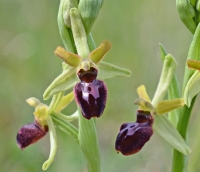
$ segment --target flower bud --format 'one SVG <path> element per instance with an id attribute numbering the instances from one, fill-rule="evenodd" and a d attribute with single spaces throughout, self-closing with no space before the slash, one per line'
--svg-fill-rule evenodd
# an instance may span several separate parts
<path id="1" fill-rule="evenodd" d="M 150 113 L 151 112 L 139 110 L 137 114 L 137 121 L 134 123 L 128 123 L 122 124 L 121 128 L 116 140 L 115 147 L 117 151 L 122 153 L 124 155 L 131 155 L 136 153 L 140 151 L 146 142 L 149 140 L 153 133 L 152 127 L 151 127 L 153 123 L 153 118 Z"/>
<path id="2" fill-rule="evenodd" d="M 80 107 L 82 111 L 83 116 L 87 119 L 89 119 L 92 117 L 100 117 L 102 114 L 105 107 L 107 96 L 107 89 L 105 84 L 103 81 L 99 80 L 96 79 L 97 75 L 97 69 L 96 69 L 92 67 L 89 70 L 85 71 L 82 69 L 79 70 L 77 74 L 81 82 L 77 83 L 74 88 L 74 93 L 76 101 Z"/>
<path id="3" fill-rule="evenodd" d="M 29 124 L 26 125 L 21 128 L 20 129 L 17 134 L 17 143 L 18 145 L 22 150 L 31 144 L 35 143 L 36 142 L 46 135 L 46 134 L 48 131 L 48 126 L 46 125 L 42 127 L 40 124 L 35 121 L 33 123 Z"/>

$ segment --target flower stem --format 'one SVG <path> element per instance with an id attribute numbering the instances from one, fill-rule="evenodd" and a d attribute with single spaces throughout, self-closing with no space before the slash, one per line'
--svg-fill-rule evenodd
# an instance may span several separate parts
<path id="1" fill-rule="evenodd" d="M 194 97 L 189 108 L 186 106 L 183 107 L 181 112 L 181 116 L 179 118 L 177 129 L 185 141 L 187 138 L 187 130 L 190 117 L 192 109 L 196 99 L 196 97 Z M 187 155 L 184 155 L 178 151 L 174 149 L 173 156 L 172 172 L 181 172 L 188 171 L 187 167 L 188 163 L 187 161 L 188 161 Z"/>

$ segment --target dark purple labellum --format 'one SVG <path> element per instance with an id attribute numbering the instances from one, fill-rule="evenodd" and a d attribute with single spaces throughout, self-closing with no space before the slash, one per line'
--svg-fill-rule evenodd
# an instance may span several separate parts
<path id="1" fill-rule="evenodd" d="M 22 150 L 31 144 L 35 143 L 36 142 L 46 135 L 46 134 L 48 131 L 48 126 L 44 126 L 44 128 L 43 128 L 38 124 L 36 123 L 38 122 L 33 122 L 35 123 L 28 124 L 24 126 L 21 128 L 20 129 L 17 134 L 17 143 L 18 145 Z"/>
<path id="2" fill-rule="evenodd" d="M 142 111 L 138 111 L 137 118 L 137 122 L 133 123 L 128 123 L 122 124 L 121 128 L 116 140 L 115 146 L 116 150 L 120 152 L 124 155 L 131 155 L 136 153 L 141 150 L 145 143 L 149 140 L 153 133 L 152 127 L 151 127 L 153 122 L 153 118 L 149 112 Z"/>
<path id="3" fill-rule="evenodd" d="M 88 83 L 87 83 L 83 81 L 76 84 L 74 88 L 74 92 L 75 98 L 80 107 L 82 111 L 83 116 L 87 119 L 89 119 L 93 117 L 100 117 L 102 114 L 104 110 L 106 102 L 107 96 L 107 90 L 106 86 L 103 81 L 99 80 L 93 80 L 92 82 Z"/>

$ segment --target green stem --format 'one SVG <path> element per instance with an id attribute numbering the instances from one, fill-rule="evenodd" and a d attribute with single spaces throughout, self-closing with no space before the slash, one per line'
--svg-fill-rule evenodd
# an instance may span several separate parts
<path id="1" fill-rule="evenodd" d="M 87 163 L 88 168 L 88 172 L 99 172 L 101 171 L 100 166 L 100 157 L 99 146 L 97 136 L 94 119 L 86 120 L 82 115 L 82 113 L 79 107 L 78 106 L 79 120 L 79 135 L 78 133 L 79 144 L 85 156 Z"/>
<path id="2" fill-rule="evenodd" d="M 186 106 L 183 107 L 181 113 L 181 117 L 180 115 L 179 120 L 178 124 L 177 129 L 185 141 L 187 138 L 187 130 L 190 117 L 192 109 L 196 99 L 196 97 L 194 97 L 191 103 L 190 109 Z M 174 149 L 173 156 L 172 172 L 180 172 L 189 171 L 187 170 L 188 160 L 187 155 L 184 155 L 178 151 Z"/>

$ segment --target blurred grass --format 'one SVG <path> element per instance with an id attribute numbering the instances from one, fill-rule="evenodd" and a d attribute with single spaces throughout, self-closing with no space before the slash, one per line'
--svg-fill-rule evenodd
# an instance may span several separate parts
<path id="1" fill-rule="evenodd" d="M 139 1 L 131 0 L 123 1 L 105 0 L 103 7 L 92 31 L 95 40 L 98 46 L 105 38 L 112 42 L 112 48 L 104 60 L 129 69 L 133 72 L 131 78 L 114 78 L 110 80 L 106 80 L 109 92 L 108 103 L 104 114 L 101 118 L 97 120 L 97 128 L 102 157 L 102 172 L 120 172 L 125 171 L 150 172 L 148 171 L 163 172 L 170 171 L 171 163 L 171 149 L 160 137 L 155 134 L 141 152 L 132 156 L 124 157 L 120 154 L 118 155 L 114 149 L 114 143 L 121 123 L 133 121 L 135 117 L 137 106 L 133 106 L 133 102 L 137 98 L 136 89 L 140 84 L 145 84 L 147 88 L 148 94 L 152 97 L 156 88 L 160 73 L 162 64 L 158 54 L 159 50 L 158 43 L 162 43 L 167 50 L 177 59 L 179 65 L 177 71 L 177 73 L 180 83 L 182 83 L 185 61 L 192 36 L 179 19 L 175 6 L 175 1 L 171 0 L 167 1 L 163 0 L 158 1 L 154 0 L 149 1 L 143 0 Z M 46 88 L 61 71 L 61 61 L 53 53 L 56 47 L 62 44 L 59 34 L 56 20 L 59 2 L 46 0 L 41 1 L 9 0 L 1 0 L 0 11 L 0 127 L 0 172 L 40 172 L 42 164 L 48 157 L 49 153 L 49 138 L 47 136 L 36 144 L 29 147 L 22 151 L 16 146 L 16 133 L 21 126 L 33 122 L 33 108 L 28 106 L 24 100 L 32 96 L 42 99 L 42 94 Z M 86 165 L 82 153 L 72 138 L 68 137 L 58 130 L 58 152 L 56 156 L 55 161 L 47 171 L 52 172 L 58 171 L 63 172 L 86 172 Z M 198 130 L 199 118 L 198 99 L 194 110 L 189 129 L 189 143 L 193 151 L 190 156 L 190 171 L 200 171 L 200 166 L 198 160 L 200 156 L 198 146 L 200 142 Z M 68 114 L 73 112 L 76 106 L 74 102 L 64 111 Z"/>

